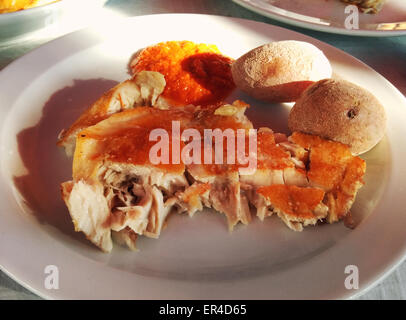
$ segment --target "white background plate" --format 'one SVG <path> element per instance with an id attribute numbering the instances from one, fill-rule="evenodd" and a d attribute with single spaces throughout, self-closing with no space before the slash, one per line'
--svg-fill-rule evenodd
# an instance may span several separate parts
<path id="1" fill-rule="evenodd" d="M 1 180 L 0 185 L 0 266 L 6 273 L 41 296 L 51 298 L 141 298 L 148 299 L 167 298 L 257 299 L 286 298 L 296 299 L 345 298 L 362 292 L 401 262 L 406 250 L 404 183 L 406 179 L 405 152 L 402 146 L 406 131 L 406 102 L 404 97 L 386 80 L 361 62 L 337 49 L 309 37 L 270 25 L 246 20 L 204 15 L 157 15 L 132 18 L 113 24 L 74 33 L 49 43 L 12 63 L 0 73 Z M 172 216 L 159 240 L 142 238 L 138 243 L 140 251 L 135 253 L 116 245 L 111 254 L 104 254 L 73 233 L 69 215 L 59 195 L 59 183 L 71 178 L 71 161 L 55 145 L 59 131 L 70 124 L 81 111 L 114 83 L 127 79 L 127 64 L 132 54 L 141 48 L 161 41 L 184 40 L 217 44 L 223 53 L 236 58 L 254 47 L 271 41 L 293 39 L 311 42 L 323 50 L 332 63 L 335 74 L 371 90 L 386 105 L 388 117 L 387 137 L 373 150 L 364 156 L 367 162 L 366 186 L 360 191 L 352 212 L 358 225 L 355 230 L 346 229 L 342 223 L 307 228 L 300 234 L 286 228 L 278 218 L 271 217 L 261 224 L 256 218 L 250 226 L 238 226 L 232 234 L 228 233 L 224 216 L 209 211 L 197 214 L 191 219 L 184 215 Z M 238 96 L 252 104 L 249 114 L 256 126 L 268 125 L 277 131 L 286 131 L 287 105 L 265 105 L 235 91 L 234 97 Z M 360 273 L 360 289 L 349 291 L 344 286 L 346 265 L 357 265 Z M 44 269 L 48 264 L 59 267 L 59 290 L 47 290 L 44 286 Z"/>
<path id="2" fill-rule="evenodd" d="M 327 32 L 342 34 L 364 36 L 383 36 L 406 35 L 406 1 L 402 0 L 388 0 L 381 11 L 376 14 L 365 14 L 360 12 L 359 17 L 359 30 L 353 29 L 349 30 L 345 28 L 345 20 L 349 14 L 345 12 L 345 7 L 349 5 L 338 0 L 238 0 L 233 1 L 257 13 L 286 23 L 306 28 Z"/>

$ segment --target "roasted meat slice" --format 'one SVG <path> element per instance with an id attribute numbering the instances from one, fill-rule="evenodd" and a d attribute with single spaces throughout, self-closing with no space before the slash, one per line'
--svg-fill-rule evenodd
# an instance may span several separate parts
<path id="1" fill-rule="evenodd" d="M 68 155 L 73 155 L 75 144 L 77 134 L 82 130 L 107 118 L 113 114 L 139 106 L 153 106 L 159 108 L 166 108 L 166 102 L 159 97 L 163 91 L 166 83 L 163 75 L 157 72 L 147 71 L 143 71 L 135 74 L 133 78 L 120 83 L 108 91 L 81 115 L 67 130 L 63 130 L 59 136 L 58 145 L 64 147 Z"/>
<path id="2" fill-rule="evenodd" d="M 176 148 L 184 147 L 187 143 L 180 139 L 176 147 L 176 139 L 168 139 L 168 163 L 152 163 L 150 155 L 150 151 L 157 142 L 150 140 L 151 131 L 155 129 L 165 130 L 171 138 L 177 129 L 194 128 L 198 133 L 213 127 L 252 128 L 251 124 L 243 114 L 247 105 L 237 102 L 226 107 L 235 110 L 227 116 L 219 115 L 217 106 L 201 109 L 191 106 L 169 110 L 163 110 L 147 107 L 140 107 L 115 114 L 95 125 L 81 131 L 77 138 L 73 164 L 73 181 L 62 183 L 62 195 L 68 207 L 77 230 L 84 232 L 91 241 L 105 251 L 111 251 L 111 231 L 117 232 L 116 237 L 123 243 L 135 245 L 131 231 L 137 234 L 155 238 L 159 236 L 168 214 L 173 211 L 180 212 L 186 211 L 192 214 L 206 206 L 213 207 L 226 214 L 231 227 L 242 219 L 234 213 L 240 207 L 248 213 L 248 202 L 241 201 L 238 178 L 238 172 L 236 168 L 230 174 L 227 170 L 221 177 L 209 171 L 210 166 L 199 165 L 186 174 L 186 166 L 183 162 L 173 163 L 172 151 Z M 178 123 L 179 128 L 174 127 L 173 123 Z M 227 183 L 233 179 L 233 184 Z"/>
<path id="3" fill-rule="evenodd" d="M 347 146 L 315 136 L 295 132 L 290 137 L 272 132 L 269 128 L 253 129 L 252 124 L 244 114 L 248 106 L 239 100 L 231 104 L 197 107 L 191 105 L 164 110 L 150 107 L 139 107 L 117 113 L 102 121 L 81 131 L 77 137 L 73 165 L 73 180 L 62 184 L 62 195 L 67 205 L 77 231 L 82 231 L 95 244 L 108 253 L 112 248 L 112 236 L 120 243 L 134 249 L 137 235 L 158 238 L 168 216 L 173 212 L 193 214 L 206 206 L 225 214 L 230 231 L 239 222 L 247 224 L 252 220 L 250 207 L 256 210 L 256 214 L 261 220 L 275 213 L 293 230 L 301 231 L 304 226 L 313 225 L 322 220 L 332 223 L 346 217 L 360 187 L 365 170 L 365 162 L 358 157 L 352 156 Z M 229 162 L 230 154 L 246 160 Z M 250 169 L 252 163 L 256 167 Z"/>

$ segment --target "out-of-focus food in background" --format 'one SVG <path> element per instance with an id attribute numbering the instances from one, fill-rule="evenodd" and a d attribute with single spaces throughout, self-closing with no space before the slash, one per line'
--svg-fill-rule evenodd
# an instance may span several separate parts
<path id="1" fill-rule="evenodd" d="M 387 0 L 341 0 L 342 2 L 357 5 L 360 9 L 362 12 L 367 13 L 373 14 L 379 12 L 386 1 Z"/>

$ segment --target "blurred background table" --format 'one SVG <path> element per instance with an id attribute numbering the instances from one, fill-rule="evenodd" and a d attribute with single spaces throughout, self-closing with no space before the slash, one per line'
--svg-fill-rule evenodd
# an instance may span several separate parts
<path id="1" fill-rule="evenodd" d="M 303 33 L 328 43 L 349 53 L 370 66 L 385 77 L 406 96 L 406 36 L 381 38 L 367 37 L 344 36 L 308 30 L 284 24 L 257 14 L 243 8 L 229 0 L 110 0 L 106 3 L 105 8 L 113 10 L 124 16 L 132 16 L 165 13 L 197 13 L 227 16 L 244 18 L 276 25 Z M 406 262 L 405 262 L 380 283 L 363 295 L 358 299 L 406 299 Z M 0 44 L 0 69 L 4 68 L 9 63 L 31 50 L 52 39 L 51 37 L 7 45 Z M 0 271 L 0 299 L 41 299 L 18 284 Z"/>

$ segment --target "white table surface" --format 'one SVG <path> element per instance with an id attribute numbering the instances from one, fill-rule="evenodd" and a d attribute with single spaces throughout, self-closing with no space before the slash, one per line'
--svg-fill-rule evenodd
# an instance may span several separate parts
<path id="1" fill-rule="evenodd" d="M 277 25 L 303 33 L 328 43 L 347 52 L 361 60 L 383 75 L 406 96 L 406 36 L 387 38 L 366 38 L 335 35 L 294 27 L 260 16 L 241 7 L 228 0 L 150 0 L 146 1 L 140 0 L 111 0 L 106 3 L 107 8 L 115 9 L 121 13 L 129 16 L 162 13 L 202 13 L 245 18 Z M 406 299 L 406 261 L 396 269 L 396 270 L 380 283 L 363 295 L 358 299 Z M 0 299 L 41 299 L 18 284 L 0 271 Z M 21 43 L 10 46 L 0 46 L 0 69 L 4 68 L 7 64 L 34 48 L 42 44 L 45 40 Z"/>

